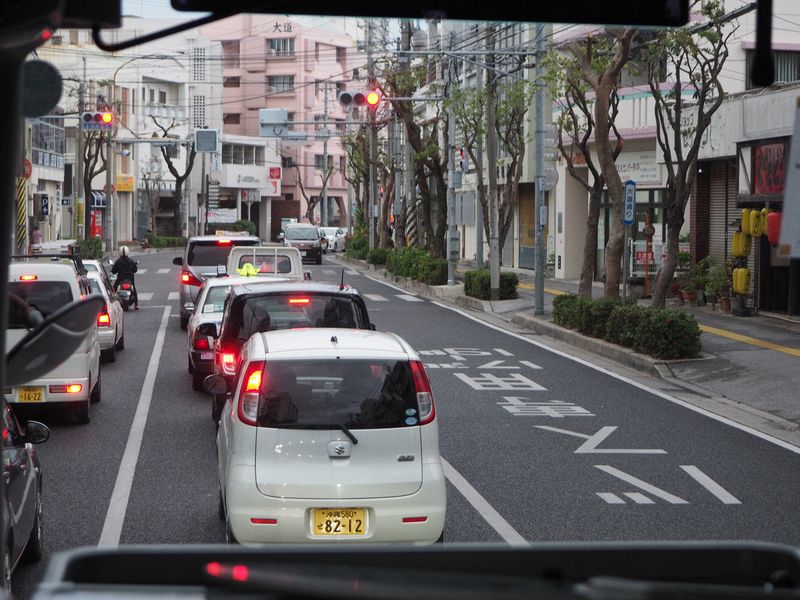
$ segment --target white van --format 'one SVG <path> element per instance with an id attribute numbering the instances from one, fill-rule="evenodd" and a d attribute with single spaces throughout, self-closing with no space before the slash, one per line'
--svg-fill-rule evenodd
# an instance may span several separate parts
<path id="1" fill-rule="evenodd" d="M 85 276 L 78 273 L 71 260 L 53 262 L 45 259 L 11 262 L 9 273 L 9 291 L 11 298 L 9 316 L 9 326 L 6 333 L 7 348 L 11 348 L 27 334 L 29 325 L 26 304 L 38 310 L 44 318 L 69 303 L 92 294 L 91 287 Z M 69 404 L 73 409 L 77 422 L 86 423 L 90 422 L 90 406 L 92 402 L 99 402 L 101 397 L 100 351 L 97 327 L 89 333 L 79 348 L 64 362 L 42 377 L 5 392 L 8 402 L 30 405 L 39 405 L 56 403 Z"/>

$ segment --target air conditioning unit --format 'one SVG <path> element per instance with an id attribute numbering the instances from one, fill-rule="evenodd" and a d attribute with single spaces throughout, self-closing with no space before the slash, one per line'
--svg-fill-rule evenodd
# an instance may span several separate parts
<path id="1" fill-rule="evenodd" d="M 267 49 L 267 56 L 276 56 L 278 53 L 277 49 L 271 47 Z"/>

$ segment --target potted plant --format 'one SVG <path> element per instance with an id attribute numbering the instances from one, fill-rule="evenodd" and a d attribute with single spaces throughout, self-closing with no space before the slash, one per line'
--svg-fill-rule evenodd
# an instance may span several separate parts
<path id="1" fill-rule="evenodd" d="M 683 282 L 681 286 L 681 292 L 685 301 L 689 302 L 690 305 L 696 305 L 699 292 L 704 290 L 706 285 L 706 270 L 708 266 L 708 259 L 704 259 L 699 261 L 689 268 L 688 272 L 684 275 Z"/>

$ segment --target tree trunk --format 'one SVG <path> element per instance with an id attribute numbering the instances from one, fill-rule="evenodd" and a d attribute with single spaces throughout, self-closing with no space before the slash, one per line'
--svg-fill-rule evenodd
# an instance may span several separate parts
<path id="1" fill-rule="evenodd" d="M 666 302 L 666 298 L 672 282 L 677 265 L 677 258 L 679 250 L 679 241 L 681 225 L 668 224 L 667 231 L 666 249 L 667 251 L 661 268 L 658 274 L 654 285 L 651 306 L 658 308 L 663 308 Z"/>
<path id="2" fill-rule="evenodd" d="M 578 293 L 581 296 L 591 298 L 592 294 L 594 277 L 597 261 L 598 227 L 600 212 L 600 202 L 602 191 L 602 185 L 600 189 L 594 188 L 590 191 L 587 221 L 587 226 L 584 244 L 583 261 L 580 278 Z"/>

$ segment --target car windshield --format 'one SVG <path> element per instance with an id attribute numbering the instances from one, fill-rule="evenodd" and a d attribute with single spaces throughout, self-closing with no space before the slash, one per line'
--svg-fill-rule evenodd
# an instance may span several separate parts
<path id="1" fill-rule="evenodd" d="M 202 313 L 216 313 L 224 311 L 224 304 L 230 290 L 230 286 L 224 286 L 220 285 L 211 287 L 206 294 L 205 301 L 202 308 Z"/>
<path id="2" fill-rule="evenodd" d="M 416 426 L 419 422 L 419 410 L 411 371 L 408 361 L 348 360 L 335 358 L 312 360 L 269 360 L 266 365 L 258 415 L 258 425 L 263 427 L 312 429 L 319 428 L 334 429 L 343 425 L 349 429 L 379 429 Z"/>
<path id="3" fill-rule="evenodd" d="M 294 228 L 289 228 L 286 230 L 285 237 L 288 240 L 307 241 L 319 239 L 318 231 L 313 228 L 305 228 L 298 227 Z"/>
<path id="4" fill-rule="evenodd" d="M 298 291 L 286 293 L 247 297 L 231 305 L 228 330 L 224 337 L 242 342 L 249 339 L 254 333 L 275 330 L 308 327 L 333 327 L 356 328 L 362 326 L 359 310 L 355 302 L 350 297 Z"/>
<path id="5" fill-rule="evenodd" d="M 257 269 L 257 273 L 270 274 L 284 274 L 291 273 L 292 269 L 291 260 L 287 257 L 279 255 L 276 260 L 275 254 L 268 254 L 264 255 L 256 253 L 249 253 L 239 257 L 238 269 L 244 269 L 248 264 Z"/>
<path id="6" fill-rule="evenodd" d="M 69 282 L 59 281 L 47 281 L 40 280 L 36 281 L 14 282 L 9 283 L 9 292 L 40 312 L 45 318 L 74 299 Z M 28 327 L 28 321 L 27 316 L 18 303 L 12 302 L 10 306 L 10 314 L 9 323 L 11 328 Z"/>
<path id="7" fill-rule="evenodd" d="M 201 267 L 216 266 L 222 264 L 226 264 L 228 256 L 232 248 L 239 245 L 254 245 L 254 241 L 239 241 L 233 240 L 225 243 L 220 243 L 216 241 L 199 241 L 193 242 L 190 246 L 187 258 L 187 265 L 192 266 Z"/>

